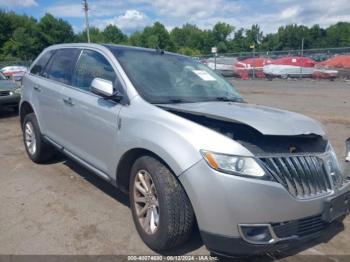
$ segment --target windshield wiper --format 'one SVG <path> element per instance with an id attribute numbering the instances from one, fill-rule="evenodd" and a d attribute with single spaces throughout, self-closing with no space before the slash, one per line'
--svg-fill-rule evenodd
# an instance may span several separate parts
<path id="1" fill-rule="evenodd" d="M 215 97 L 214 99 L 218 101 L 231 102 L 242 102 L 244 101 L 240 98 L 236 98 L 220 97 Z"/>
<path id="2" fill-rule="evenodd" d="M 168 99 L 161 102 L 155 103 L 158 104 L 172 104 L 183 103 L 187 103 L 188 101 L 181 99 L 173 98 L 175 99 Z"/>

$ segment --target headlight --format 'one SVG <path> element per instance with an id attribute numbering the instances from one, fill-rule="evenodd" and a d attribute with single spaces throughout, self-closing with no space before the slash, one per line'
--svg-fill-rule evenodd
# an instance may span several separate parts
<path id="1" fill-rule="evenodd" d="M 346 162 L 350 162 L 350 139 L 349 137 L 346 141 L 346 153 L 345 160 Z"/>
<path id="2" fill-rule="evenodd" d="M 9 93 L 10 96 L 14 95 L 14 93 L 15 92 L 11 91 Z"/>
<path id="3" fill-rule="evenodd" d="M 326 167 L 328 171 L 332 174 L 334 172 L 338 170 L 340 170 L 340 165 L 334 149 L 330 143 L 328 143 L 326 151 L 328 152 L 327 163 Z"/>
<path id="4" fill-rule="evenodd" d="M 333 181 L 333 183 L 340 185 L 342 185 L 344 179 L 342 169 L 338 161 L 337 157 L 333 148 L 330 143 L 327 146 L 327 156 L 325 160 L 325 167 L 327 172 L 331 177 Z"/>
<path id="5" fill-rule="evenodd" d="M 201 150 L 201 152 L 208 165 L 214 169 L 225 173 L 237 175 L 242 176 L 247 176 L 259 178 L 263 178 L 267 175 L 260 165 L 257 162 L 254 158 L 250 157 L 237 156 L 222 154 Z"/>

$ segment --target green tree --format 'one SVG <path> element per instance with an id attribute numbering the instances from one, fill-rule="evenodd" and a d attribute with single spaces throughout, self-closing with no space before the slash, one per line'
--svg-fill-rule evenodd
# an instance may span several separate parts
<path id="1" fill-rule="evenodd" d="M 201 54 L 201 52 L 200 51 L 196 49 L 192 49 L 188 47 L 183 47 L 179 49 L 178 48 L 177 52 L 184 55 L 191 56 L 200 56 Z"/>
<path id="2" fill-rule="evenodd" d="M 174 43 L 171 41 L 169 33 L 164 26 L 164 25 L 159 22 L 155 22 L 152 26 L 145 27 L 142 34 L 141 39 L 143 46 L 151 48 L 155 48 L 157 47 L 161 49 L 169 50 L 170 51 L 174 51 Z"/>
<path id="3" fill-rule="evenodd" d="M 104 43 L 114 43 L 112 44 L 126 43 L 128 39 L 127 38 L 127 37 L 117 26 L 113 25 L 108 25 L 102 32 L 102 38 Z"/>
<path id="4" fill-rule="evenodd" d="M 326 28 L 322 28 L 318 25 L 314 25 L 310 28 L 302 25 L 291 24 L 279 27 L 277 32 L 264 35 L 259 26 L 256 24 L 247 29 L 242 28 L 235 30 L 234 26 L 221 22 L 216 23 L 211 29 L 203 30 L 192 24 L 185 24 L 181 27 L 176 27 L 169 33 L 163 24 L 156 22 L 151 26 L 147 26 L 141 31 L 132 33 L 129 37 L 114 25 L 109 25 L 101 31 L 95 27 L 90 28 L 91 43 L 120 43 L 138 46 L 163 49 L 188 55 L 197 56 L 201 54 L 209 54 L 213 46 L 217 45 L 219 52 L 251 52 L 250 46 L 254 44 L 258 51 L 288 50 L 301 48 L 302 39 L 304 39 L 304 48 L 350 47 L 350 22 L 339 22 Z M 84 31 L 74 34 L 72 27 L 69 23 L 61 19 L 56 18 L 50 14 L 46 14 L 38 21 L 32 17 L 25 15 L 19 15 L 10 11 L 0 10 L 0 59 L 19 59 L 28 60 L 33 59 L 47 46 L 58 43 L 72 42 L 87 42 L 86 32 Z"/>
<path id="5" fill-rule="evenodd" d="M 327 45 L 330 47 L 341 47 L 350 46 L 350 23 L 346 22 L 338 22 L 337 24 L 333 25 L 326 29 L 327 37 Z"/>
<path id="6" fill-rule="evenodd" d="M 93 43 L 103 43 L 104 41 L 103 36 L 100 30 L 96 27 L 90 27 L 89 29 L 90 37 L 90 41 Z M 78 33 L 75 37 L 75 42 L 86 42 L 88 41 L 87 37 L 87 33 L 86 30 L 81 31 L 83 32 Z"/>
<path id="7" fill-rule="evenodd" d="M 18 16 L 10 13 L 10 27 L 13 31 L 8 35 L 3 44 L 2 49 L 2 55 L 3 59 L 11 60 L 15 59 L 30 60 L 35 58 L 41 51 L 45 46 L 41 40 L 39 32 L 37 26 L 37 21 L 33 17 L 23 16 Z"/>
<path id="8" fill-rule="evenodd" d="M 213 35 L 211 31 L 207 30 L 200 30 L 197 26 L 190 24 L 185 24 L 180 28 L 176 27 L 170 32 L 170 36 L 177 50 L 190 50 L 186 48 L 189 48 L 193 50 L 197 50 L 204 54 L 210 52 L 210 49 L 215 43 Z"/>
<path id="9" fill-rule="evenodd" d="M 327 47 L 327 34 L 326 30 L 322 28 L 318 25 L 313 25 L 309 30 L 310 44 L 312 47 L 313 48 L 322 48 Z"/>
<path id="10" fill-rule="evenodd" d="M 128 44 L 132 45 L 133 46 L 141 46 L 139 47 L 143 46 L 142 35 L 142 33 L 137 31 L 130 35 L 129 39 L 128 40 Z"/>
<path id="11" fill-rule="evenodd" d="M 37 26 L 42 38 L 43 46 L 47 46 L 55 44 L 62 43 L 72 42 L 74 38 L 74 33 L 71 25 L 67 22 L 61 19 L 57 19 L 50 14 L 45 14 L 40 20 Z"/>
<path id="12" fill-rule="evenodd" d="M 234 27 L 226 23 L 219 22 L 215 24 L 212 31 L 214 38 L 214 39 L 217 43 L 221 42 L 225 43 L 228 39 L 228 36 L 232 33 L 234 32 Z"/>
<path id="13" fill-rule="evenodd" d="M 233 52 L 238 52 L 247 51 L 247 46 L 243 28 L 241 28 L 234 32 L 234 37 L 232 41 L 230 41 L 230 50 Z"/>
<path id="14" fill-rule="evenodd" d="M 260 26 L 256 24 L 251 26 L 251 28 L 246 30 L 245 32 L 246 38 L 246 47 L 249 51 L 251 49 L 250 46 L 253 45 L 254 45 L 256 49 L 259 49 L 261 43 L 263 39 L 263 33 L 260 29 Z"/>

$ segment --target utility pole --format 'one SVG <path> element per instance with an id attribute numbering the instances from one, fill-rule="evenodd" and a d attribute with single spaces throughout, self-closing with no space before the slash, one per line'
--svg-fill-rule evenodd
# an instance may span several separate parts
<path id="1" fill-rule="evenodd" d="M 90 43 L 90 35 L 89 28 L 88 13 L 89 9 L 88 5 L 87 0 L 83 0 L 82 2 L 83 8 L 85 15 L 85 25 L 87 36 L 88 43 Z"/>
<path id="2" fill-rule="evenodd" d="M 256 65 L 255 60 L 255 50 L 256 52 L 255 46 L 255 42 L 254 44 L 249 47 L 253 50 L 253 59 L 252 74 L 252 78 L 255 79 L 255 65 L 256 67 L 255 63 Z"/>
<path id="3" fill-rule="evenodd" d="M 304 38 L 302 38 L 301 47 L 301 56 L 302 58 L 300 59 L 303 59 L 304 45 Z M 302 66 L 300 66 L 300 73 L 299 78 L 303 77 L 302 76 Z"/>

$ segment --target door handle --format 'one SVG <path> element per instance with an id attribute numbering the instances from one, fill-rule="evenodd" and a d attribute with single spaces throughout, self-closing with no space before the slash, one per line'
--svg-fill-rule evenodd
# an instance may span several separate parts
<path id="1" fill-rule="evenodd" d="M 34 85 L 33 89 L 38 92 L 41 92 L 42 90 L 40 86 L 36 85 Z"/>
<path id="2" fill-rule="evenodd" d="M 64 98 L 62 99 L 65 104 L 70 106 L 74 106 L 74 102 L 73 102 L 72 98 L 68 97 L 70 98 Z"/>

